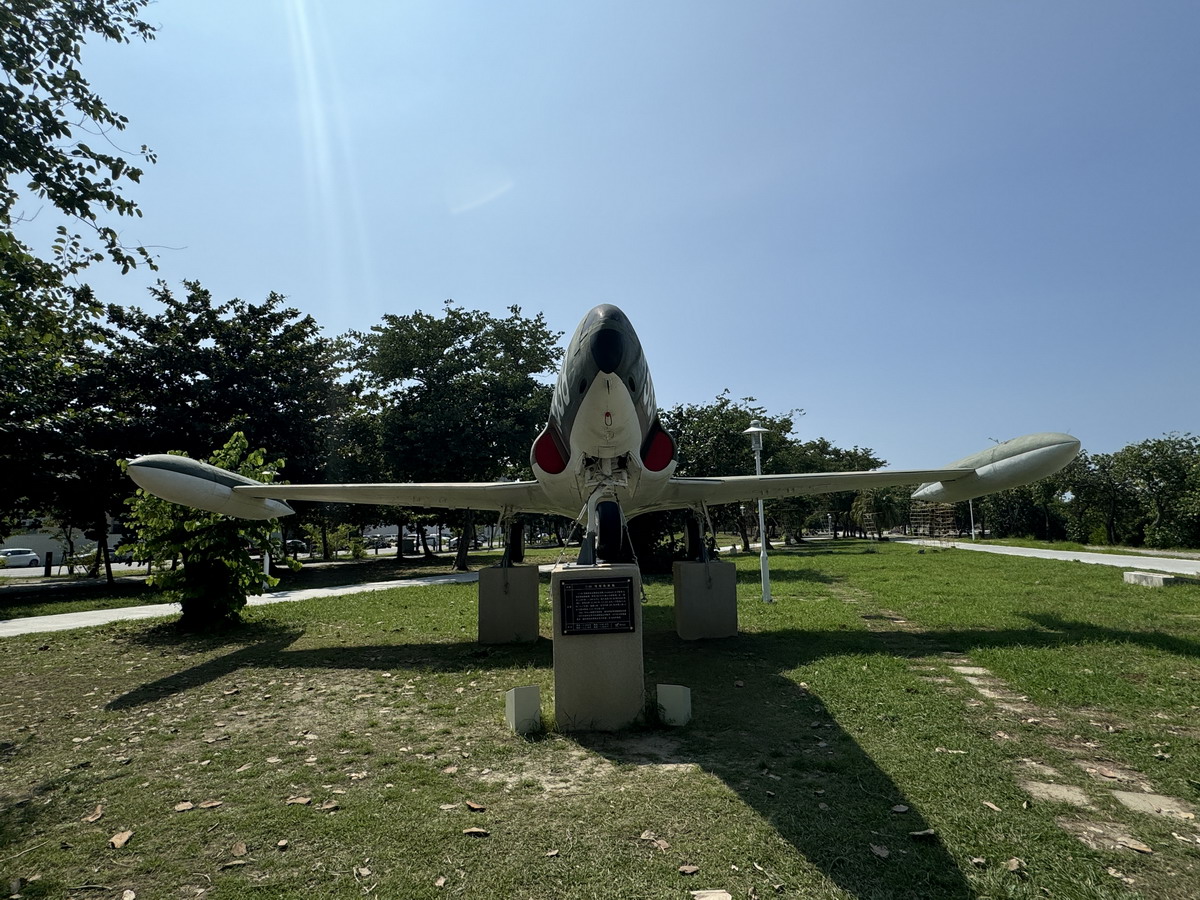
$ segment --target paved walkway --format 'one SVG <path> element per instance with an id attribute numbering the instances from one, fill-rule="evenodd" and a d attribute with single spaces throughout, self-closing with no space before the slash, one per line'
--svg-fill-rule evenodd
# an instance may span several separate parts
<path id="1" fill-rule="evenodd" d="M 983 545 L 967 541 L 943 541 L 910 539 L 903 542 L 936 547 L 951 547 L 972 551 L 1070 561 L 1179 575 L 1200 575 L 1200 559 L 1132 554 L 1114 554 L 1086 551 L 1064 551 L 1006 546 L 993 544 Z"/>
<path id="2" fill-rule="evenodd" d="M 181 610 L 179 603 L 169 603 L 21 618 L 10 620 L 0 620 L 0 638 L 10 636 L 33 633 L 59 631 L 104 624 L 120 621 L 178 615 Z M 399 581 L 375 582 L 333 587 L 274 592 L 249 598 L 248 605 L 254 606 L 397 588 L 453 583 L 468 583 L 478 581 L 477 571 L 411 579 Z"/>

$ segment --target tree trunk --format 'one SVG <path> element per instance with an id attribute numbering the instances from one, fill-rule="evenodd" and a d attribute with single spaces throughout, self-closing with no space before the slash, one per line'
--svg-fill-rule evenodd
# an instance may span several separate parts
<path id="1" fill-rule="evenodd" d="M 424 526 L 419 528 L 420 541 L 423 552 L 424 559 L 428 561 L 437 558 L 429 547 L 427 531 Z"/>
<path id="2" fill-rule="evenodd" d="M 467 509 L 465 524 L 460 534 L 457 550 L 453 567 L 457 571 L 469 571 L 468 558 L 469 552 L 474 541 L 474 521 L 472 512 Z"/>

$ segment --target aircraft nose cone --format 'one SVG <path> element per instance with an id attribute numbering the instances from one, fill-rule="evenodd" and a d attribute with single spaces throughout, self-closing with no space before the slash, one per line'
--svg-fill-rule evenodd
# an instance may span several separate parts
<path id="1" fill-rule="evenodd" d="M 591 348 L 592 355 L 596 364 L 601 371 L 607 374 L 613 373 L 620 365 L 625 351 L 625 340 L 623 335 L 620 331 L 610 328 L 602 328 L 592 337 Z"/>

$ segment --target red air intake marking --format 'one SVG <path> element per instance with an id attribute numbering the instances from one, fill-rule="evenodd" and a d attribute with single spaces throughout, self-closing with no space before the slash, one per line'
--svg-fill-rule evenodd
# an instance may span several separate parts
<path id="1" fill-rule="evenodd" d="M 541 469 L 549 474 L 560 474 L 566 467 L 567 463 L 560 451 L 555 440 L 548 430 L 543 430 L 535 442 L 533 452 L 535 462 Z"/>
<path id="2" fill-rule="evenodd" d="M 642 453 L 642 461 L 646 469 L 656 472 L 664 470 L 674 458 L 675 448 L 674 442 L 667 432 L 660 429 L 655 432 Z"/>

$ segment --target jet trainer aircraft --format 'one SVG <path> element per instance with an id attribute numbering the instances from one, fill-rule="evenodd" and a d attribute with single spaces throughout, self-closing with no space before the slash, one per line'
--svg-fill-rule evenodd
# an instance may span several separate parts
<path id="1" fill-rule="evenodd" d="M 660 425 L 649 370 L 639 339 L 625 314 L 613 305 L 598 305 L 585 316 L 569 342 L 553 395 L 548 422 L 531 447 L 530 459 L 534 480 L 474 483 L 314 484 L 265 484 L 187 457 L 157 453 L 129 461 L 128 474 L 147 492 L 182 505 L 249 519 L 269 519 L 293 513 L 286 500 L 317 501 L 496 511 L 506 520 L 521 512 L 550 513 L 587 520 L 587 534 L 580 555 L 580 563 L 617 558 L 624 521 L 644 512 L 686 507 L 705 519 L 710 505 L 919 483 L 913 498 L 933 502 L 955 502 L 1032 482 L 1058 471 L 1078 455 L 1080 441 L 1064 433 L 1040 433 L 1012 439 L 939 469 L 676 478 L 675 441 Z"/>

